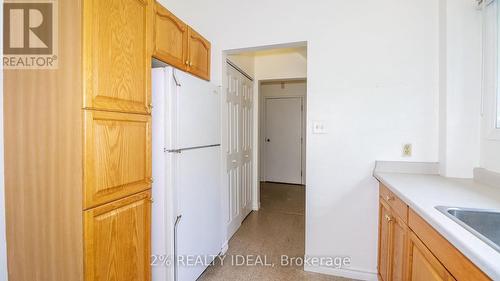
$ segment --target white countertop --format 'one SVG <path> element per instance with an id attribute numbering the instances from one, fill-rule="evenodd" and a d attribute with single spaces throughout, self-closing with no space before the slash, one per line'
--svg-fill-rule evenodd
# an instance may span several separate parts
<path id="1" fill-rule="evenodd" d="M 375 177 L 404 201 L 418 214 L 423 218 L 485 273 L 494 280 L 500 280 L 500 253 L 464 228 L 437 210 L 434 206 L 444 206 L 500 210 L 500 188 L 478 183 L 471 179 L 452 179 L 430 174 L 410 174 L 375 171 Z"/>

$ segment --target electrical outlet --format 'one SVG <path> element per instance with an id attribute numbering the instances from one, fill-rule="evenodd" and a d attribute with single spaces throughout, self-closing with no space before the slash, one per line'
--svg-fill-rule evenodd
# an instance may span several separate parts
<path id="1" fill-rule="evenodd" d="M 403 147 L 403 157 L 411 157 L 412 155 L 412 145 L 411 143 L 409 144 L 404 144 Z"/>

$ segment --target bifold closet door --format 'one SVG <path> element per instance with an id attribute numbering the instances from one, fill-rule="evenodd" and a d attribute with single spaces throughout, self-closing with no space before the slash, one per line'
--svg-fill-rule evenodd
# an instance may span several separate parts
<path id="1" fill-rule="evenodd" d="M 227 121 L 227 179 L 228 213 L 227 217 L 228 233 L 229 237 L 235 233 L 239 227 L 243 219 L 248 215 L 252 208 L 251 204 L 252 200 L 253 161 L 252 157 L 253 141 L 253 82 L 247 78 L 231 66 L 227 64 L 227 94 L 226 99 Z"/>

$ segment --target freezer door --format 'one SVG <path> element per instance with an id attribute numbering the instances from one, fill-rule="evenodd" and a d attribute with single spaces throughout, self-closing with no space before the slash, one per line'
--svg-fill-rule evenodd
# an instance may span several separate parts
<path id="1" fill-rule="evenodd" d="M 177 108 L 176 106 L 177 115 L 176 129 L 177 135 L 177 148 L 184 148 L 208 145 L 216 144 L 220 144 L 220 96 L 218 87 L 208 82 L 181 71 L 175 70 L 174 73 L 180 85 L 176 98 Z"/>
<path id="2" fill-rule="evenodd" d="M 185 151 L 178 155 L 178 180 L 176 184 L 178 201 L 178 210 L 182 217 L 177 229 L 178 281 L 194 281 L 200 276 L 207 266 L 220 252 L 222 244 L 222 225 L 220 183 L 220 148 L 216 147 Z M 204 262 L 194 264 L 193 259 L 200 259 Z"/>

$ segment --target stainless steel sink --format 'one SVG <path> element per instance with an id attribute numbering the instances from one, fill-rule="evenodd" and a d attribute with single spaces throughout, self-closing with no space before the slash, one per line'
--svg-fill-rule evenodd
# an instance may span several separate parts
<path id="1" fill-rule="evenodd" d="M 452 207 L 438 206 L 435 208 L 456 222 L 476 236 L 492 247 L 496 250 L 500 252 L 500 210 L 488 210 Z"/>

